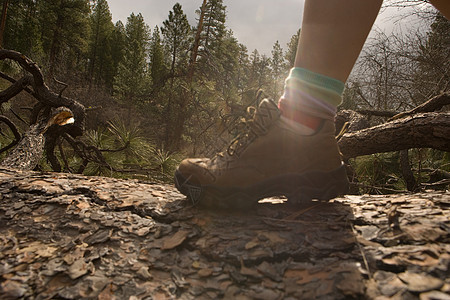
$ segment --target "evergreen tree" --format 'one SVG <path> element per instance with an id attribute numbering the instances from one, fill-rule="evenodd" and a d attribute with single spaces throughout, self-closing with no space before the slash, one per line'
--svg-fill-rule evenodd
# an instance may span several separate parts
<path id="1" fill-rule="evenodd" d="M 33 0 L 19 0 L 17 1 L 9 1 L 9 2 L 6 18 L 6 24 L 3 39 L 3 46 L 4 48 L 18 51 L 37 61 L 41 61 L 43 53 L 41 38 L 41 30 L 38 15 L 39 10 L 38 8 L 37 1 Z"/>
<path id="2" fill-rule="evenodd" d="M 225 20 L 226 22 L 226 6 L 223 5 L 223 0 L 207 0 L 206 6 L 202 38 L 205 49 L 213 48 L 219 43 L 226 33 Z"/>
<path id="3" fill-rule="evenodd" d="M 233 35 L 231 31 L 228 31 L 217 46 L 216 51 L 216 65 L 218 69 L 219 73 L 216 80 L 217 82 L 218 90 L 223 93 L 223 98 L 234 98 L 232 95 L 237 92 L 238 87 L 234 83 L 234 79 L 238 71 L 238 62 L 240 48 L 238 43 L 236 39 Z"/>
<path id="4" fill-rule="evenodd" d="M 88 49 L 89 25 L 89 13 L 90 11 L 89 0 L 47 0 L 37 2 L 40 10 L 40 26 L 44 51 L 47 55 L 48 59 L 48 68 L 51 76 L 57 71 L 56 67 L 67 70 L 71 69 L 71 72 L 79 66 Z"/>
<path id="5" fill-rule="evenodd" d="M 227 64 L 223 60 L 224 51 L 223 46 L 223 42 L 224 38 L 229 38 L 232 36 L 232 32 L 227 32 L 225 24 L 226 18 L 226 6 L 224 6 L 222 0 L 208 0 L 206 3 L 204 13 L 204 22 L 201 34 L 200 35 L 200 48 L 201 48 L 199 60 L 199 67 L 202 73 L 210 78 L 213 77 L 219 81 L 223 70 L 223 63 Z M 197 10 L 197 14 L 200 14 L 201 10 Z"/>
<path id="6" fill-rule="evenodd" d="M 278 41 L 274 45 L 271 53 L 272 57 L 270 61 L 272 79 L 273 83 L 271 90 L 270 88 L 271 95 L 273 99 L 277 99 L 281 93 L 281 89 L 283 86 L 282 81 L 285 76 L 284 71 L 284 62 L 283 51 Z"/>
<path id="7" fill-rule="evenodd" d="M 126 38 L 126 32 L 124 24 L 120 21 L 117 21 L 114 27 L 113 31 L 111 35 L 111 51 L 112 67 L 112 71 L 113 77 L 108 78 L 107 83 L 108 88 L 112 86 L 114 79 L 118 72 L 118 66 L 123 60 L 125 50 Z"/>
<path id="8" fill-rule="evenodd" d="M 289 69 L 294 67 L 295 57 L 296 57 L 297 49 L 298 44 L 301 30 L 299 29 L 296 34 L 293 35 L 287 45 L 287 50 L 285 54 L 285 58 L 287 62 L 287 64 L 285 68 L 289 70 Z"/>
<path id="9" fill-rule="evenodd" d="M 416 105 L 422 102 L 422 101 L 439 93 L 450 89 L 450 21 L 440 14 L 436 14 L 434 21 L 431 25 L 430 30 L 427 34 L 426 39 L 418 48 L 419 52 L 416 59 L 418 66 L 414 75 L 414 82 L 412 88 L 416 89 L 417 97 Z"/>
<path id="10" fill-rule="evenodd" d="M 114 80 L 114 94 L 117 100 L 130 105 L 142 104 L 144 95 L 149 85 L 149 79 L 147 66 L 149 37 L 150 33 L 148 27 L 145 23 L 141 14 L 135 15 L 133 12 L 127 19 L 127 23 L 125 29 L 126 34 L 125 41 L 125 45 L 123 58 L 118 67 L 117 74 Z"/>
<path id="11" fill-rule="evenodd" d="M 88 60 L 89 64 L 88 69 L 89 74 L 88 74 L 90 82 L 94 81 L 97 83 L 107 83 L 111 84 L 111 79 L 114 75 L 114 65 L 112 59 L 112 42 L 113 44 L 112 35 L 114 30 L 114 26 L 112 22 L 112 18 L 107 1 L 105 0 L 95 0 L 94 2 L 93 11 L 90 17 L 91 35 L 89 43 L 89 53 Z"/>
<path id="12" fill-rule="evenodd" d="M 158 90 L 162 86 L 166 71 L 166 68 L 164 60 L 164 51 L 158 26 L 155 26 L 152 37 L 151 41 L 150 52 L 150 64 L 151 76 L 153 84 L 155 90 Z"/>
<path id="13" fill-rule="evenodd" d="M 170 57 L 170 72 L 172 76 L 175 74 L 175 69 L 180 66 L 185 66 L 188 58 L 188 51 L 190 47 L 192 37 L 191 34 L 191 29 L 186 16 L 184 13 L 180 4 L 176 3 L 173 7 L 173 11 L 169 12 L 168 19 L 164 21 L 161 30 L 164 39 L 163 41 L 167 52 Z"/>
<path id="14" fill-rule="evenodd" d="M 249 73 L 249 60 L 248 51 L 246 46 L 242 44 L 239 44 L 238 63 L 238 68 L 236 76 L 236 85 L 239 93 L 242 94 L 246 91 L 248 87 Z"/>
<path id="15" fill-rule="evenodd" d="M 270 59 L 265 55 L 260 55 L 256 48 L 252 53 L 250 57 L 249 78 L 249 85 L 255 92 L 260 89 L 267 90 L 271 89 L 268 87 L 270 72 L 269 68 L 270 64 Z"/>

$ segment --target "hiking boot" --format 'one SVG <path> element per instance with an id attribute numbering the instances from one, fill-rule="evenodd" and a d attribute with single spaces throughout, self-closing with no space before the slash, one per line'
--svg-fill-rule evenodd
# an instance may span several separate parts
<path id="1" fill-rule="evenodd" d="M 175 173 L 175 185 L 180 192 L 190 198 L 193 203 L 211 207 L 240 208 L 249 207 L 261 199 L 274 196 L 286 196 L 288 201 L 301 202 L 313 199 L 328 200 L 347 192 L 349 185 L 344 165 L 342 161 L 334 135 L 335 131 L 334 123 L 330 120 L 323 120 L 315 134 L 307 135 L 299 134 L 298 130 L 292 122 L 282 117 L 277 105 L 272 100 L 264 99 L 254 113 L 253 118 L 246 122 L 247 128 L 246 132 L 238 136 L 225 151 L 212 158 L 186 159 L 181 162 Z"/>

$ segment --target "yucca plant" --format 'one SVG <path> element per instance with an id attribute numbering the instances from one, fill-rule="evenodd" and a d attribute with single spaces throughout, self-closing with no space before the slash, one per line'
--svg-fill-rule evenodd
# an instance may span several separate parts
<path id="1" fill-rule="evenodd" d="M 154 149 L 153 156 L 154 163 L 159 171 L 157 175 L 161 180 L 166 181 L 172 181 L 175 170 L 181 160 L 178 154 L 169 152 L 163 148 Z"/>
<path id="2" fill-rule="evenodd" d="M 141 129 L 139 128 L 137 124 L 132 124 L 128 126 L 121 120 L 117 120 L 113 121 L 108 121 L 108 130 L 114 137 L 115 146 L 118 148 L 127 146 L 123 151 L 125 157 L 124 164 L 148 164 L 154 150 L 154 148 L 147 139 L 143 137 Z"/>

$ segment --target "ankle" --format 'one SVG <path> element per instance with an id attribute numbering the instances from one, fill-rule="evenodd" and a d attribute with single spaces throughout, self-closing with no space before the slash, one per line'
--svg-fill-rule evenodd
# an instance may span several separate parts
<path id="1" fill-rule="evenodd" d="M 318 129 L 322 122 L 324 118 L 309 113 L 295 108 L 291 106 L 285 101 L 281 98 L 278 104 L 279 108 L 281 112 L 281 116 L 290 121 L 301 125 L 313 130 L 314 132 Z"/>

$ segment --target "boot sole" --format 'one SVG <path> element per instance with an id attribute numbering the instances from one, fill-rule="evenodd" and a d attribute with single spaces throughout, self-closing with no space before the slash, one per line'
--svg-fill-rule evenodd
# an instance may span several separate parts
<path id="1" fill-rule="evenodd" d="M 330 172 L 314 171 L 301 174 L 287 174 L 271 178 L 251 186 L 241 188 L 235 187 L 226 188 L 208 185 L 204 186 L 197 185 L 190 183 L 188 179 L 184 178 L 177 168 L 175 174 L 175 183 L 176 187 L 182 194 L 186 196 L 195 204 L 210 208 L 223 208 L 232 209 L 236 208 L 240 209 L 253 207 L 260 199 L 278 196 L 286 196 L 290 203 L 303 203 L 314 199 L 326 201 L 348 192 L 349 184 L 345 167 L 343 163 L 340 167 Z"/>

